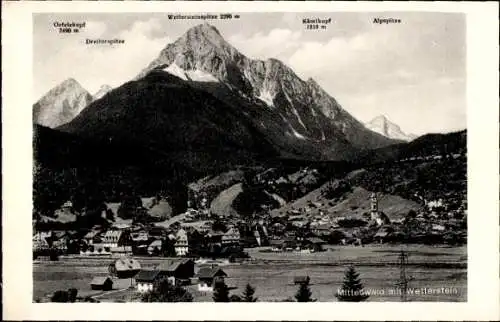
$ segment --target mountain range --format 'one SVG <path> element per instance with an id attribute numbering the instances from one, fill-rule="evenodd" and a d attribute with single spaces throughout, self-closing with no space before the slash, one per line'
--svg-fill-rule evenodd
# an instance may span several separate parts
<path id="1" fill-rule="evenodd" d="M 405 154 L 408 137 L 387 120 L 372 122 L 373 130 L 353 117 L 313 79 L 303 80 L 288 66 L 276 59 L 254 60 L 247 57 L 227 42 L 216 28 L 207 24 L 201 24 L 190 29 L 176 41 L 167 45 L 136 77 L 113 89 L 105 85 L 93 96 L 73 79 L 65 81 L 50 91 L 32 107 L 35 126 L 34 157 L 38 170 L 35 174 L 34 183 L 35 209 L 45 209 L 48 214 L 55 204 L 67 200 L 74 194 L 104 194 L 107 201 L 132 193 L 149 196 L 161 191 L 172 197 L 174 212 L 185 207 L 185 188 L 188 183 L 208 175 L 246 167 L 270 167 L 275 165 L 292 164 L 297 168 L 323 162 L 326 173 L 359 162 L 367 163 L 394 160 Z M 416 154 L 420 153 L 421 145 L 415 144 Z M 437 143 L 436 150 L 450 139 Z"/>
<path id="2" fill-rule="evenodd" d="M 413 134 L 405 134 L 398 125 L 390 121 L 389 121 L 387 117 L 383 115 L 379 115 L 369 122 L 365 124 L 365 127 L 388 138 L 404 141 L 411 141 L 418 137 Z"/>
<path id="3" fill-rule="evenodd" d="M 53 88 L 48 92 L 33 105 L 33 123 L 52 128 L 55 128 L 71 121 L 86 107 L 92 102 L 103 97 L 108 92 L 113 89 L 107 85 L 103 85 L 96 94 L 92 95 L 79 83 L 74 78 L 69 78 Z"/>
<path id="4" fill-rule="evenodd" d="M 70 133 L 107 139 L 115 137 L 149 145 L 171 152 L 173 147 L 161 141 L 166 128 L 158 119 L 175 120 L 193 131 L 169 128 L 171 132 L 182 133 L 182 138 L 174 142 L 170 140 L 173 145 L 178 145 L 184 141 L 195 141 L 201 138 L 199 131 L 225 132 L 224 126 L 209 126 L 208 123 L 214 124 L 210 118 L 219 116 L 204 105 L 207 92 L 217 101 L 216 106 L 225 105 L 222 110 L 229 109 L 239 121 L 246 124 L 261 142 L 267 142 L 274 152 L 283 157 L 318 160 L 338 160 L 355 157 L 359 151 L 386 146 L 399 142 L 369 130 L 340 106 L 336 100 L 327 93 L 312 79 L 303 82 L 287 65 L 273 58 L 265 61 L 249 59 L 225 41 L 217 29 L 206 23 L 190 29 L 176 41 L 167 45 L 151 63 L 133 80 L 123 85 L 103 99 L 100 91 L 93 98 L 78 85 L 78 91 L 88 99 L 69 112 L 52 99 L 51 106 L 41 103 L 47 96 L 37 103 L 37 110 L 44 110 L 47 114 L 55 114 L 51 122 L 34 122 L 52 128 L 62 125 L 59 129 Z M 198 123 L 189 125 L 191 119 L 177 115 L 176 106 L 187 104 L 201 113 L 209 111 L 205 124 Z M 131 108 L 131 103 L 146 95 L 153 105 Z M 180 96 L 170 94 L 180 90 L 179 86 L 195 94 L 179 103 Z M 59 90 L 60 96 L 58 101 L 69 102 L 68 96 L 79 96 L 75 93 L 62 95 L 66 92 Z M 245 137 L 239 138 L 233 134 L 232 141 L 246 142 Z M 148 132 L 142 131 L 145 124 Z M 129 107 L 123 108 L 124 102 Z"/>
<path id="5" fill-rule="evenodd" d="M 338 102 L 321 88 L 313 79 L 302 80 L 288 66 L 273 58 L 264 61 L 249 59 L 226 41 L 215 27 L 205 23 L 192 28 L 174 42 L 167 45 L 152 62 L 145 67 L 133 80 L 121 86 L 132 86 L 151 73 L 158 75 L 166 73 L 179 78 L 172 82 L 178 84 L 183 83 L 193 92 L 200 90 L 211 95 L 223 103 L 266 141 L 274 152 L 283 157 L 316 160 L 340 160 L 351 159 L 361 152 L 415 139 L 416 135 L 404 133 L 399 126 L 382 114 L 364 125 L 342 108 Z M 80 135 L 96 137 L 90 124 L 98 128 L 104 126 L 103 121 L 93 120 L 108 110 L 117 115 L 113 100 L 93 105 L 113 89 L 104 84 L 93 96 L 74 79 L 69 78 L 51 90 L 33 105 L 33 119 L 36 124 Z M 153 129 L 147 133 L 129 133 L 123 137 L 119 132 L 127 131 L 128 126 L 114 124 L 113 129 L 101 134 L 106 139 L 117 137 L 148 145 L 157 140 Z M 173 78 L 162 76 L 154 78 L 156 83 L 160 79 L 167 85 Z M 133 95 L 121 95 L 121 100 L 134 100 Z M 82 111 L 88 108 L 87 112 L 73 122 Z M 171 112 L 166 109 L 161 112 L 166 116 Z M 139 122 L 151 123 L 146 117 Z M 203 105 L 202 101 L 194 101 L 193 104 Z M 175 98 L 168 103 L 176 104 Z M 118 113 L 129 113 L 123 109 Z"/>
<path id="6" fill-rule="evenodd" d="M 92 95 L 86 90 L 73 78 L 69 78 L 52 89 L 33 105 L 33 119 L 34 123 L 49 127 L 54 128 L 70 121 L 84 109 L 93 99 Z"/>
<path id="7" fill-rule="evenodd" d="M 264 61 L 250 59 L 226 42 L 217 29 L 207 23 L 192 28 L 174 42 L 166 46 L 160 53 L 135 79 L 140 79 L 153 70 L 169 72 L 188 82 L 193 86 L 209 92 L 222 101 L 242 112 L 260 132 L 264 134 L 283 155 L 306 158 L 323 159 L 340 159 L 353 156 L 360 150 L 385 146 L 396 142 L 366 129 L 362 123 L 358 121 L 343 109 L 337 101 L 327 93 L 312 79 L 305 81 L 298 77 L 293 70 L 278 60 L 272 58 Z"/>

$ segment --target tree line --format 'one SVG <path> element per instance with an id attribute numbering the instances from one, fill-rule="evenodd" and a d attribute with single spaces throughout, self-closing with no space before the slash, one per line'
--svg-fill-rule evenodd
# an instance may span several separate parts
<path id="1" fill-rule="evenodd" d="M 167 280 L 160 280 L 150 293 L 145 294 L 142 299 L 143 302 L 193 302 L 193 296 L 183 287 L 174 285 Z M 358 273 L 353 266 L 349 266 L 345 273 L 341 289 L 337 291 L 335 295 L 338 301 L 353 302 L 359 302 L 367 300 L 369 295 L 364 292 L 364 288 Z M 257 302 L 258 298 L 254 296 L 255 292 L 255 288 L 251 285 L 247 283 L 241 295 L 234 294 L 230 294 L 230 289 L 227 285 L 224 280 L 219 280 L 214 283 L 214 289 L 212 298 L 214 302 Z M 300 284 L 294 296 L 294 299 L 288 299 L 284 301 L 309 302 L 318 301 L 312 297 L 312 292 L 310 288 L 309 279 Z"/>
<path id="2" fill-rule="evenodd" d="M 193 302 L 193 296 L 187 289 L 181 286 L 172 284 L 168 279 L 163 279 L 156 282 L 153 291 L 144 294 L 141 299 L 142 302 Z M 344 279 L 341 288 L 337 291 L 335 295 L 338 301 L 347 302 L 359 302 L 367 300 L 369 295 L 364 292 L 364 288 L 358 273 L 353 266 L 349 266 L 345 272 Z M 255 288 L 247 282 L 242 294 L 230 294 L 230 289 L 223 279 L 215 281 L 212 298 L 214 302 L 257 302 L 258 298 L 255 295 Z M 314 302 L 318 300 L 312 297 L 312 293 L 308 278 L 299 285 L 293 299 L 287 299 L 284 301 L 299 302 Z M 77 289 L 72 288 L 66 291 L 63 290 L 55 291 L 51 298 L 52 302 L 77 302 Z M 88 297 L 83 300 L 88 303 L 94 299 Z"/>

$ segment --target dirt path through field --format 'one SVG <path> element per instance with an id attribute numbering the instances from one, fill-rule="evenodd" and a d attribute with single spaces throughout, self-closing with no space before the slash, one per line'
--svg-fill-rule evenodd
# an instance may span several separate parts
<path id="1" fill-rule="evenodd" d="M 127 290 L 129 288 L 121 288 L 123 289 L 119 289 L 106 292 L 103 292 L 94 296 L 91 297 L 94 299 L 96 299 L 101 297 L 105 295 L 108 295 L 123 291 Z"/>

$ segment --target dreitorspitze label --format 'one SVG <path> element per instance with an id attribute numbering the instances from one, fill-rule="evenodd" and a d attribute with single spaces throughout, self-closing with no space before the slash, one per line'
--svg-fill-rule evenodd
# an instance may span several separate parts
<path id="1" fill-rule="evenodd" d="M 86 39 L 85 43 L 88 45 L 91 44 L 99 45 L 104 44 L 114 45 L 115 44 L 121 44 L 125 43 L 125 40 L 121 39 Z"/>
<path id="2" fill-rule="evenodd" d="M 401 23 L 401 20 L 396 18 L 374 18 L 373 23 L 380 24 L 390 24 L 394 23 L 398 24 Z"/>

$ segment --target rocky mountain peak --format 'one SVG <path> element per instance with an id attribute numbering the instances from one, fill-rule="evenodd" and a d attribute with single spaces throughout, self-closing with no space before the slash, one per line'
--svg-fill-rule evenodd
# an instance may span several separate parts
<path id="1" fill-rule="evenodd" d="M 227 59 L 232 59 L 236 56 L 241 56 L 241 54 L 224 39 L 217 28 L 206 23 L 203 23 L 190 29 L 180 38 L 174 43 L 178 49 L 182 49 L 183 53 L 189 52 L 195 57 L 200 58 L 209 54 L 213 57 L 216 56 Z"/>
<path id="2" fill-rule="evenodd" d="M 49 97 L 54 97 L 52 96 L 60 95 L 63 93 L 68 96 L 75 95 L 87 94 L 88 92 L 80 83 L 73 78 L 68 78 L 57 85 L 47 92 L 40 100 L 41 101 Z"/>
<path id="3" fill-rule="evenodd" d="M 316 156 L 318 142 L 324 145 L 320 150 L 322 157 L 329 158 L 333 155 L 360 148 L 377 147 L 390 144 L 391 140 L 367 130 L 364 125 L 341 108 L 340 104 L 313 79 L 303 80 L 289 66 L 274 57 L 263 60 L 248 58 L 225 40 L 217 28 L 204 22 L 191 28 L 175 41 L 167 45 L 160 53 L 135 79 L 141 79 L 153 70 L 166 72 L 190 83 L 194 87 L 204 89 L 230 105 L 234 105 L 249 115 L 253 115 L 252 122 L 280 145 L 289 149 L 309 151 Z"/>
<path id="4" fill-rule="evenodd" d="M 135 79 L 141 78 L 150 72 L 151 70 L 160 68 L 168 72 L 172 72 L 178 76 L 186 71 L 191 71 L 207 73 L 218 79 L 224 79 L 231 78 L 230 73 L 231 65 L 237 62 L 243 62 L 246 58 L 227 42 L 222 36 L 217 28 L 206 23 L 192 27 L 174 42 L 169 44 L 161 51 L 159 56 L 148 65 Z M 203 78 L 209 77 L 205 74 Z"/>
<path id="5" fill-rule="evenodd" d="M 376 124 L 383 125 L 389 123 L 389 122 L 388 118 L 384 115 L 380 115 L 371 120 L 370 123 L 372 124 Z"/>
<path id="6" fill-rule="evenodd" d="M 86 92 L 86 91 L 80 83 L 73 78 L 68 78 L 57 85 L 49 91 L 46 95 L 50 93 L 60 93 L 66 91 L 82 92 Z"/>
<path id="7" fill-rule="evenodd" d="M 69 78 L 60 83 L 60 86 L 82 86 L 73 78 Z"/>
<path id="8" fill-rule="evenodd" d="M 112 89 L 112 87 L 106 84 L 102 85 L 101 85 L 99 90 L 101 91 L 102 90 L 106 90 L 108 91 Z"/>
<path id="9" fill-rule="evenodd" d="M 101 85 L 99 89 L 93 96 L 94 100 L 100 99 L 101 98 L 105 95 L 110 91 L 112 90 L 112 87 L 106 84 L 102 85 Z"/>
<path id="10" fill-rule="evenodd" d="M 379 115 L 364 125 L 367 127 L 367 128 L 375 132 L 383 135 L 389 138 L 406 141 L 410 141 L 416 137 L 413 135 L 404 133 L 401 129 L 400 126 L 392 122 L 384 115 Z"/>
<path id="11" fill-rule="evenodd" d="M 68 78 L 53 88 L 48 92 L 33 105 L 33 121 L 34 123 L 49 127 L 54 128 L 70 121 L 84 109 L 93 99 L 89 92 L 81 86 L 79 82 L 72 78 Z"/>
<path id="12" fill-rule="evenodd" d="M 207 23 L 203 23 L 189 29 L 185 34 L 188 36 L 195 37 L 203 36 L 208 39 L 212 39 L 217 41 L 224 40 L 219 31 L 216 27 Z"/>

